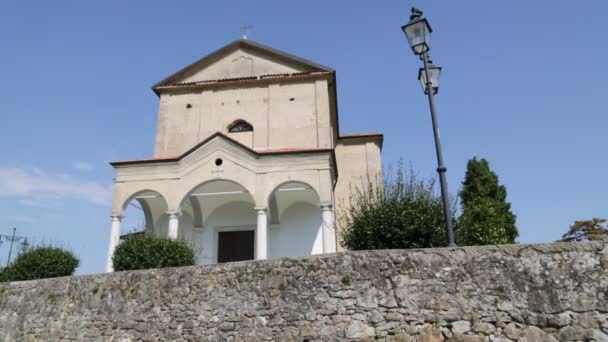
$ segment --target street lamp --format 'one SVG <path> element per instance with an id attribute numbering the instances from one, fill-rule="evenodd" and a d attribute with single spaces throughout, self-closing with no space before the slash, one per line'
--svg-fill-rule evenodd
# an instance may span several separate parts
<path id="1" fill-rule="evenodd" d="M 431 84 L 431 88 L 433 89 L 433 95 L 437 94 L 439 89 L 439 80 L 441 71 L 441 67 L 434 65 L 429 59 L 429 64 L 427 70 L 423 68 L 419 69 L 418 79 L 420 82 L 424 91 L 424 93 L 428 95 L 428 90 L 426 85 L 427 83 L 427 79 L 426 74 L 428 70 L 429 80 Z"/>
<path id="2" fill-rule="evenodd" d="M 420 68 L 418 77 L 428 98 L 430 109 L 433 128 L 438 165 L 437 171 L 439 176 L 445 221 L 447 226 L 448 246 L 452 247 L 456 246 L 454 239 L 452 223 L 452 219 L 449 202 L 445 173 L 447 170 L 444 164 L 434 100 L 434 95 L 439 91 L 439 79 L 441 67 L 432 64 L 427 53 L 430 49 L 430 39 L 432 30 L 427 20 L 422 17 L 423 12 L 413 7 L 411 11 L 410 21 L 401 28 L 406 36 L 410 46 L 415 55 L 420 56 L 423 62 L 423 68 Z"/>

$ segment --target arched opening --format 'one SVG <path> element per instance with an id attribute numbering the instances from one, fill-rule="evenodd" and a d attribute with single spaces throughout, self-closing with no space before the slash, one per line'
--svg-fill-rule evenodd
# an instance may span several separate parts
<path id="1" fill-rule="evenodd" d="M 269 198 L 270 229 L 269 234 L 269 257 L 274 258 L 289 256 L 303 256 L 323 253 L 322 230 L 320 207 L 320 200 L 316 191 L 306 183 L 295 181 L 291 181 L 282 184 L 273 190 Z"/>
<path id="2" fill-rule="evenodd" d="M 253 126 L 248 122 L 244 120 L 240 119 L 238 119 L 229 124 L 227 128 L 229 133 L 249 132 L 253 131 Z"/>
<path id="3" fill-rule="evenodd" d="M 135 234 L 141 234 L 145 232 L 152 233 L 163 236 L 166 235 L 166 221 L 167 203 L 164 197 L 158 192 L 151 190 L 143 190 L 135 193 L 128 198 L 124 203 L 122 207 L 122 212 L 123 218 L 121 228 L 121 235 L 124 236 Z"/>
<path id="4" fill-rule="evenodd" d="M 247 189 L 238 183 L 228 180 L 219 179 L 206 182 L 195 187 L 182 199 L 180 207 L 182 215 L 179 224 L 180 236 L 191 242 L 197 251 L 197 263 L 202 264 L 247 260 L 253 259 L 254 253 L 254 242 L 253 238 L 256 227 L 256 216 L 254 208 L 254 199 Z M 188 221 L 182 223 L 182 217 L 189 217 Z"/>
<path id="5" fill-rule="evenodd" d="M 231 138 L 248 147 L 253 148 L 253 138 L 254 132 L 253 125 L 246 121 L 241 119 L 237 119 L 228 125 L 227 128 L 228 134 Z"/>

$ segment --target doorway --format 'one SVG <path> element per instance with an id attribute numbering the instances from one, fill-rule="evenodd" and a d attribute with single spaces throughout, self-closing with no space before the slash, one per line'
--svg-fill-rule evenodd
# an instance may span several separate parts
<path id="1" fill-rule="evenodd" d="M 218 232 L 218 263 L 239 261 L 250 260 L 254 259 L 254 230 L 247 230 L 245 231 L 232 231 Z"/>

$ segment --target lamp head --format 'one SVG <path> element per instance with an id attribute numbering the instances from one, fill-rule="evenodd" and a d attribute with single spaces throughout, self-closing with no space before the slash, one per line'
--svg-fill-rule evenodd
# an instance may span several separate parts
<path id="1" fill-rule="evenodd" d="M 430 38 L 432 30 L 427 20 L 423 16 L 423 12 L 417 8 L 412 8 L 409 22 L 401 27 L 406 36 L 412 50 L 416 55 L 420 55 L 430 50 Z"/>

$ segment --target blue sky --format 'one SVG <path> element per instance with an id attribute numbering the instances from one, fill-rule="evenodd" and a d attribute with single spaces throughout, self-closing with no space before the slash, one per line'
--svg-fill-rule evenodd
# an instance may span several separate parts
<path id="1" fill-rule="evenodd" d="M 252 1 L 207 2 L 199 1 L 70 1 L 34 2 L 19 0 L 0 3 L 0 74 L 2 78 L 0 101 L 0 234 L 9 234 L 13 228 L 37 242 L 56 243 L 73 249 L 82 258 L 79 273 L 103 272 L 110 222 L 111 183 L 114 173 L 108 161 L 152 156 L 158 101 L 150 86 L 178 69 L 240 37 L 242 25 L 254 24 L 251 39 L 337 69 L 341 133 L 379 131 L 385 134 L 383 159 L 386 166 L 402 158 L 424 176 L 433 176 L 436 164 L 428 106 L 416 78 L 419 62 L 410 52 L 400 27 L 407 21 L 412 4 L 423 9 L 433 28 L 432 60 L 444 67 L 440 92 L 437 101 L 450 192 L 456 193 L 462 181 L 467 160 L 474 156 L 486 157 L 507 189 L 520 232 L 519 242 L 548 242 L 558 239 L 574 220 L 608 216 L 607 147 L 608 112 L 606 102 L 608 72 L 606 36 L 608 3 L 601 1 L 580 2 L 548 1 Z M 0 246 L 0 264 L 5 261 L 6 246 Z"/>

